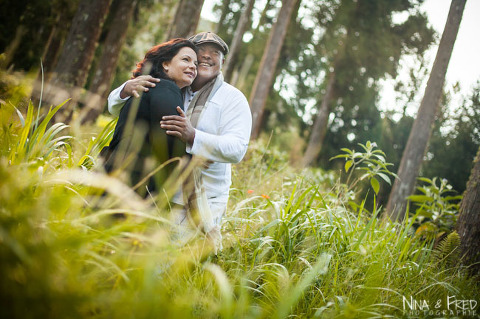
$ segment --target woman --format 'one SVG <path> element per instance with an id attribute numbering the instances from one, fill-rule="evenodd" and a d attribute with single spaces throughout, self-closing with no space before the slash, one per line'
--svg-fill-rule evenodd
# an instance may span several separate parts
<path id="1" fill-rule="evenodd" d="M 144 59 L 139 63 L 133 73 L 133 78 L 143 74 L 147 74 L 163 79 L 141 97 L 140 101 L 131 97 L 126 103 L 119 116 L 112 140 L 107 150 L 102 151 L 106 160 L 104 165 L 108 173 L 116 169 L 130 171 L 131 186 L 134 186 L 140 182 L 159 165 L 174 157 L 181 157 L 186 154 L 185 145 L 181 140 L 168 135 L 160 126 L 161 116 L 170 115 L 177 115 L 176 106 L 184 107 L 182 89 L 190 85 L 197 75 L 197 49 L 193 43 L 185 39 L 174 39 L 153 47 L 147 52 Z M 175 163 L 171 163 L 147 180 L 148 192 L 156 191 L 165 181 L 174 168 Z M 143 185 L 137 189 L 142 194 L 146 194 Z M 149 158 L 153 158 L 155 166 L 150 164 Z"/>

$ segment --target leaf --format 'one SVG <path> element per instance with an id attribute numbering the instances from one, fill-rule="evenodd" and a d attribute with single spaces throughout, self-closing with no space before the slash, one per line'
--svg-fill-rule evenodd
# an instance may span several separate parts
<path id="1" fill-rule="evenodd" d="M 408 199 L 414 202 L 424 202 L 433 201 L 433 197 L 422 195 L 412 195 L 407 197 Z"/>
<path id="2" fill-rule="evenodd" d="M 23 128 L 24 126 L 25 128 L 25 120 L 21 112 L 14 106 L 13 106 L 19 118 Z"/>
<path id="3" fill-rule="evenodd" d="M 421 181 L 422 181 L 429 184 L 433 184 L 433 181 L 430 179 L 423 177 L 419 177 L 418 180 Z"/>
<path id="4" fill-rule="evenodd" d="M 376 174 L 379 176 L 384 180 L 390 185 L 391 185 L 391 181 L 389 177 L 386 174 L 382 173 L 380 173 L 380 172 Z"/>
<path id="5" fill-rule="evenodd" d="M 361 180 L 365 179 L 365 178 L 370 176 L 370 174 L 368 173 L 364 174 L 358 179 Z"/>
<path id="6" fill-rule="evenodd" d="M 353 160 L 348 160 L 345 164 L 345 171 L 348 172 L 350 168 L 351 168 L 353 164 Z"/>
<path id="7" fill-rule="evenodd" d="M 463 198 L 463 195 L 457 195 L 455 196 L 448 196 L 444 197 L 445 201 L 460 200 Z"/>
<path id="8" fill-rule="evenodd" d="M 330 158 L 329 160 L 331 160 L 339 158 L 348 158 L 349 156 L 345 154 L 339 154 L 341 155 L 337 155 L 335 156 Z"/>
<path id="9" fill-rule="evenodd" d="M 373 178 L 369 180 L 371 181 L 370 182 L 373 189 L 376 194 L 378 195 L 379 190 L 380 186 L 380 185 L 377 179 Z"/>

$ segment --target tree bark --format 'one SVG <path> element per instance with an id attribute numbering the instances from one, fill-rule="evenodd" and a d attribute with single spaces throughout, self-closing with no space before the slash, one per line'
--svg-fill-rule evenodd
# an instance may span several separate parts
<path id="1" fill-rule="evenodd" d="M 236 30 L 234 34 L 232 42 L 230 46 L 230 51 L 225 64 L 223 68 L 224 79 L 228 82 L 230 82 L 234 67 L 235 67 L 241 47 L 243 41 L 243 37 L 246 31 L 248 26 L 255 1 L 253 0 L 247 0 L 247 5 L 244 9 L 239 20 Z"/>
<path id="2" fill-rule="evenodd" d="M 242 64 L 241 69 L 234 73 L 230 82 L 230 84 L 236 87 L 240 90 L 243 91 L 245 88 L 246 84 L 245 84 L 249 71 L 251 68 L 253 64 L 254 60 L 254 55 L 249 53 L 245 57 L 242 62 Z"/>
<path id="3" fill-rule="evenodd" d="M 297 0 L 287 0 L 283 2 L 275 23 L 270 33 L 268 41 L 266 45 L 253 87 L 250 98 L 250 102 L 252 113 L 252 139 L 257 138 L 260 132 L 262 119 L 265 105 L 272 83 L 277 63 L 280 55 L 280 51 L 282 47 L 293 10 L 294 7 Z"/>
<path id="4" fill-rule="evenodd" d="M 456 230 L 459 235 L 461 240 L 460 249 L 464 265 L 472 265 L 470 269 L 472 274 L 478 274 L 480 271 L 480 148 L 479 148 L 469 180 L 467 184 L 467 188 L 460 203 L 459 216 L 456 227 Z"/>
<path id="5" fill-rule="evenodd" d="M 5 51 L 5 59 L 2 61 L 0 61 L 0 68 L 6 68 L 8 67 L 16 52 L 21 42 L 23 37 L 26 33 L 27 29 L 24 25 L 20 24 L 16 29 L 16 33 L 14 38 L 6 48 Z"/>
<path id="6" fill-rule="evenodd" d="M 54 25 L 51 30 L 49 37 L 46 44 L 45 49 L 42 55 L 42 60 L 43 70 L 44 74 L 51 74 L 53 69 L 57 62 L 60 54 L 61 49 L 61 45 L 65 38 L 65 33 L 62 37 L 57 26 L 58 25 Z M 45 77 L 45 81 L 49 81 L 50 77 Z"/>
<path id="7" fill-rule="evenodd" d="M 81 124 L 95 121 L 98 116 L 102 111 L 109 93 L 114 73 L 120 53 L 122 47 L 125 41 L 128 27 L 133 15 L 137 0 L 119 0 L 113 19 L 105 41 L 103 49 L 94 78 L 90 86 L 90 92 L 94 94 L 95 98 L 87 103 L 85 110 L 86 114 L 82 117 Z"/>
<path id="8" fill-rule="evenodd" d="M 94 56 L 95 49 L 99 38 L 104 20 L 109 9 L 110 0 L 99 0 L 95 1 L 87 0 L 81 0 L 72 22 L 70 29 L 55 69 L 55 74 L 49 84 L 46 97 L 47 102 L 55 104 L 63 102 L 65 98 L 72 97 L 74 100 L 85 84 L 89 68 Z"/>
<path id="9" fill-rule="evenodd" d="M 64 0 L 59 0 L 52 3 L 50 7 L 52 22 L 48 24 L 50 27 L 50 32 L 48 38 L 43 46 L 43 51 L 41 59 L 43 70 L 39 68 L 32 90 L 31 100 L 35 104 L 39 104 L 43 88 L 51 79 L 63 48 L 63 45 L 67 37 L 73 18 L 78 7 L 78 1 Z"/>
<path id="10" fill-rule="evenodd" d="M 174 38 L 187 38 L 195 34 L 198 24 L 200 18 L 200 14 L 205 0 L 180 0 L 174 18 L 173 22 L 171 23 L 167 37 L 167 40 Z"/>
<path id="11" fill-rule="evenodd" d="M 302 162 L 302 167 L 306 167 L 311 165 L 313 161 L 317 158 L 321 150 L 325 136 L 327 131 L 328 121 L 329 116 L 331 107 L 331 101 L 333 97 L 334 93 L 334 87 L 336 78 L 335 71 L 331 71 L 328 77 L 328 81 L 326 91 L 319 108 L 313 125 L 311 129 L 311 133 L 307 148 L 303 157 Z"/>
<path id="12" fill-rule="evenodd" d="M 452 0 L 447 20 L 434 63 L 423 98 L 406 145 L 397 174 L 399 178 L 395 180 L 386 208 L 386 215 L 392 220 L 402 220 L 405 215 L 407 196 L 412 194 L 422 161 L 425 153 L 440 100 L 443 88 L 446 72 L 458 31 L 465 5 L 466 0 Z"/>
<path id="13" fill-rule="evenodd" d="M 480 148 L 479 148 L 475 159 L 473 162 L 473 168 L 467 183 L 467 188 L 464 193 L 462 201 L 460 204 L 460 214 L 457 221 L 456 230 L 460 237 L 460 252 L 463 257 L 463 263 L 468 266 L 472 265 L 470 269 L 472 274 L 478 274 L 480 271 Z"/>
<path id="14" fill-rule="evenodd" d="M 33 84 L 31 98 L 33 104 L 38 104 L 42 93 L 43 85 L 49 81 L 51 77 L 52 72 L 51 72 L 59 56 L 61 44 L 64 40 L 58 34 L 58 30 L 56 26 L 53 26 L 51 30 L 43 53 L 41 59 L 41 67 L 38 72 L 35 80 Z"/>

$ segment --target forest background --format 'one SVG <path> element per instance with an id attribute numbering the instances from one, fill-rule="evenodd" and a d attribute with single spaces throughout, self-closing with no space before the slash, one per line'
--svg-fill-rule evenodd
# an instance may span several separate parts
<path id="1" fill-rule="evenodd" d="M 62 189 L 38 187 L 40 178 L 61 169 L 79 167 L 88 172 L 96 164 L 98 152 L 108 140 L 112 117 L 104 110 L 108 93 L 131 76 L 131 71 L 149 47 L 175 36 L 187 37 L 197 31 L 212 30 L 226 40 L 231 50 L 223 70 L 226 80 L 240 89 L 249 99 L 254 120 L 251 147 L 245 161 L 234 170 L 233 214 L 226 227 L 239 245 L 228 249 L 220 262 L 227 279 L 215 267 L 209 268 L 219 282 L 229 281 L 243 293 L 254 300 L 253 307 L 244 299 L 245 310 L 254 317 L 258 299 L 263 306 L 260 317 L 275 308 L 280 318 L 294 309 L 308 317 L 322 310 L 348 317 L 349 311 L 366 311 L 362 304 L 371 297 L 368 293 L 357 295 L 347 281 L 337 286 L 337 278 L 361 278 L 359 286 L 370 285 L 393 264 L 413 275 L 415 269 L 427 269 L 433 289 L 422 297 L 434 299 L 460 290 L 466 299 L 472 285 L 453 264 L 455 245 L 447 249 L 449 258 L 431 253 L 444 237 L 454 234 L 461 196 L 466 191 L 468 178 L 478 178 L 473 163 L 480 145 L 480 82 L 467 87 L 461 83 L 444 82 L 451 49 L 442 49 L 441 38 L 453 25 L 434 31 L 419 0 L 378 1 L 238 0 L 214 1 L 210 11 L 216 22 L 200 18 L 207 1 L 165 0 L 2 1 L 0 37 L 1 66 L 0 97 L 2 116 L 2 156 L 9 159 L 2 162 L 2 226 L 3 242 L 13 243 L 11 251 L 2 246 L 0 253 L 13 254 L 24 262 L 32 251 L 22 238 L 38 220 L 28 214 L 15 216 L 11 211 L 36 209 L 44 190 L 52 203 L 63 197 L 69 205 L 50 205 L 48 215 L 56 222 L 39 223 L 44 226 L 72 220 L 80 235 L 106 226 L 88 218 L 113 212 L 97 211 L 100 200 L 71 177 L 72 190 L 90 205 L 85 210 Z M 101 264 L 101 275 L 108 274 L 103 287 L 119 293 L 126 287 L 116 283 L 123 280 L 143 286 L 141 279 L 129 275 L 131 263 L 106 253 L 126 235 L 116 228 L 93 244 L 85 236 L 83 261 Z M 421 167 L 406 174 L 416 181 L 402 200 L 416 192 L 398 218 L 407 224 L 397 229 L 394 224 L 377 228 L 377 216 L 394 216 L 382 211 L 388 206 L 394 174 L 402 166 L 409 143 L 414 147 L 421 138 L 429 145 L 419 149 Z M 417 286 L 404 285 L 403 273 L 395 271 L 368 307 L 383 309 L 382 302 L 399 307 L 399 293 L 425 292 Z M 8 275 L 2 293 L 32 277 L 52 292 L 58 292 L 57 280 L 43 281 L 12 262 L 1 265 Z M 187 271 L 166 284 L 173 290 L 192 284 L 201 293 L 214 288 L 202 286 L 205 274 L 196 258 L 194 272 Z M 193 297 L 195 311 L 232 311 L 228 284 L 220 288 L 220 304 L 211 308 Z M 74 267 L 74 259 L 47 245 L 45 257 L 58 254 L 69 267 L 92 280 L 100 273 Z M 126 252 L 141 250 L 141 243 L 155 246 L 142 231 L 129 224 L 132 241 Z M 414 129 L 423 104 L 432 111 L 431 121 L 424 121 L 425 132 L 416 136 Z M 260 262 L 262 271 L 274 264 L 281 272 L 243 273 L 249 262 Z M 448 54 L 443 71 L 434 74 L 433 61 L 442 53 Z M 377 270 L 365 257 L 376 241 L 383 244 L 375 252 Z M 431 87 L 439 97 L 427 100 L 430 78 L 442 79 Z M 280 294 L 283 286 L 296 284 L 295 297 Z M 320 299 L 314 291 L 333 284 L 335 289 Z M 15 183 L 15 176 L 28 172 L 31 183 Z M 454 0 L 455 7 L 462 7 L 455 20 L 459 26 L 465 1 Z M 393 262 L 380 261 L 388 245 Z M 448 270 L 435 272 L 439 257 Z M 87 302 L 88 313 L 104 306 Z M 310 223 L 321 221 L 322 235 Z M 385 99 L 385 82 L 394 99 Z M 23 203 L 26 192 L 32 196 L 17 208 L 15 198 Z M 364 256 L 357 266 L 351 254 Z M 47 226 L 52 233 L 65 234 L 54 226 Z M 335 271 L 324 269 L 336 260 Z M 57 123 L 45 130 L 52 116 Z M 243 279 L 255 284 L 251 292 Z M 17 194 L 7 189 L 26 188 Z M 311 294 L 303 293 L 312 282 Z M 331 227 L 332 232 L 328 236 L 322 230 Z M 469 1 L 464 11 L 474 10 Z M 69 135 L 55 137 L 64 129 Z M 150 280 L 158 269 L 151 267 Z M 115 300 L 127 300 L 128 293 Z M 140 257 L 137 269 L 144 268 Z M 478 251 L 470 261 L 478 260 Z"/>
<path id="2" fill-rule="evenodd" d="M 388 155 L 389 161 L 398 167 L 414 118 L 422 97 L 442 30 L 434 31 L 420 1 L 372 5 L 376 11 L 347 21 L 349 6 L 334 2 L 297 1 L 293 10 L 285 40 L 282 44 L 278 63 L 273 67 L 271 85 L 262 89 L 268 96 L 262 103 L 261 118 L 255 122 L 262 129 L 253 133 L 254 138 L 261 132 L 266 135 L 285 136 L 272 141 L 283 145 L 284 150 L 291 150 L 291 162 L 317 166 L 327 169 L 338 169 L 337 164 L 329 160 L 341 147 L 353 147 L 368 140 L 375 141 Z M 129 78 L 134 65 L 151 46 L 167 38 L 173 30 L 169 26 L 174 17 L 177 1 L 133 1 L 129 8 L 123 8 L 120 2 L 113 2 L 105 23 L 98 26 L 98 42 L 90 63 L 76 81 L 84 84 L 84 88 L 100 94 L 96 112 L 88 120 L 93 121 L 104 108 L 106 94 Z M 39 72 L 41 57 L 46 80 L 59 67 L 56 63 L 79 1 L 67 2 L 57 1 L 33 3 L 28 1 L 5 1 L 1 12 L 6 13 L 0 39 L 0 51 L 11 51 L 6 63 L 12 69 Z M 478 119 L 475 102 L 478 86 L 473 83 L 451 82 L 447 81 L 442 100 L 420 175 L 431 178 L 435 176 L 446 179 L 458 193 L 464 192 L 473 159 L 479 144 Z M 202 12 L 220 23 L 199 19 L 197 10 L 197 20 L 181 22 L 194 29 L 215 31 L 231 45 L 235 31 L 243 31 L 243 41 L 235 47 L 238 51 L 225 71 L 226 79 L 243 91 L 250 98 L 268 37 L 281 6 L 281 1 L 253 1 L 244 30 L 237 30 L 240 14 L 248 9 L 246 1 L 207 2 Z M 312 126 L 328 87 L 327 70 L 333 67 L 334 52 L 338 52 L 348 28 L 356 28 L 357 42 L 345 45 L 345 52 L 354 52 L 342 62 L 347 72 L 336 79 L 336 94 L 331 98 L 322 129 Z M 362 19 L 378 19 L 374 14 L 388 14 L 387 19 L 393 22 L 390 31 L 380 24 L 362 25 Z M 385 184 L 379 197 L 379 203 L 385 206 L 391 186 Z M 114 19 L 117 7 L 125 11 L 124 19 L 130 17 L 126 23 Z M 313 132 L 325 130 L 320 140 L 313 142 Z M 477 74 L 473 64 L 471 72 L 465 70 L 471 82 L 472 74 Z M 202 9 L 203 1 L 190 3 Z M 109 34 L 116 47 L 107 42 Z M 344 69 L 337 67 L 339 75 Z M 473 4 L 472 11 L 479 9 Z M 367 6 L 362 10 L 373 10 Z"/>

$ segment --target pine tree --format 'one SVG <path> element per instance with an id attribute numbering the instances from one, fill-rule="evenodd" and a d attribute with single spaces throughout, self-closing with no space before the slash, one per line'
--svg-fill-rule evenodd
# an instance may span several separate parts
<path id="1" fill-rule="evenodd" d="M 255 1 L 253 0 L 247 0 L 247 4 L 243 11 L 234 34 L 232 42 L 230 46 L 230 51 L 225 64 L 223 70 L 224 77 L 226 81 L 230 81 L 238 56 L 241 46 L 243 42 L 243 37 L 250 21 L 250 18 Z"/>
<path id="2" fill-rule="evenodd" d="M 266 45 L 250 97 L 250 104 L 252 112 L 252 137 L 253 139 L 257 138 L 260 132 L 262 118 L 264 111 L 265 103 L 272 85 L 273 79 L 280 53 L 287 30 L 295 5 L 298 0 L 287 0 L 282 2 L 282 6 L 280 10 L 276 21 L 270 33 L 269 39 Z"/>
<path id="3" fill-rule="evenodd" d="M 318 107 L 307 148 L 302 161 L 303 166 L 311 165 L 319 157 L 321 150 L 329 151 L 324 144 L 325 136 L 332 135 L 325 143 L 337 142 L 333 147 L 335 151 L 341 147 L 347 147 L 371 138 L 380 124 L 380 118 L 376 103 L 378 96 L 378 81 L 388 75 L 396 78 L 400 57 L 407 52 L 413 52 L 421 57 L 433 39 L 433 30 L 427 26 L 427 18 L 416 10 L 418 3 L 414 1 L 364 2 L 341 1 L 336 4 L 322 4 L 316 13 L 317 23 L 326 29 L 317 49 L 318 60 L 325 60 L 325 75 L 321 94 L 318 99 Z M 396 12 L 410 13 L 408 19 L 400 24 L 392 24 L 392 15 Z M 355 135 L 352 140 L 347 139 L 348 133 Z M 324 158 L 328 159 L 332 154 L 327 154 Z M 333 121 L 328 122 L 332 115 L 334 115 Z"/>
<path id="4" fill-rule="evenodd" d="M 216 34 L 220 34 L 220 33 L 224 28 L 224 23 L 226 19 L 227 14 L 230 12 L 230 6 L 231 0 L 225 0 L 221 2 L 220 15 L 219 21 L 216 27 L 215 32 Z"/>
<path id="5" fill-rule="evenodd" d="M 435 117 L 443 90 L 445 76 L 464 10 L 466 0 L 452 0 L 447 20 L 434 63 L 421 104 L 408 139 L 397 174 L 399 178 L 395 180 L 386 208 L 386 215 L 392 220 L 402 220 L 405 215 L 407 200 L 406 198 L 413 193 L 417 176 L 427 147 Z"/>
<path id="6" fill-rule="evenodd" d="M 47 90 L 46 99 L 49 103 L 56 104 L 63 102 L 66 98 L 71 97 L 75 100 L 78 96 L 79 92 L 86 82 L 89 68 L 94 56 L 95 49 L 99 38 L 104 20 L 108 12 L 110 4 L 110 0 L 100 0 L 96 1 L 82 0 L 80 2 L 61 53 L 57 64 L 55 68 L 55 74 L 50 82 Z M 72 111 L 66 111 L 66 117 L 60 120 L 67 120 Z"/>
<path id="7" fill-rule="evenodd" d="M 167 39 L 177 38 L 179 37 L 183 38 L 187 38 L 195 34 L 200 17 L 200 14 L 205 0 L 180 0 L 176 11 L 174 19 L 171 24 L 168 32 Z"/>
<path id="8" fill-rule="evenodd" d="M 106 99 L 109 93 L 115 70 L 121 49 L 125 41 L 128 27 L 132 18 L 137 1 L 135 0 L 119 0 L 115 2 L 115 9 L 111 24 L 103 46 L 102 54 L 97 65 L 93 80 L 90 86 L 90 92 L 94 94 L 89 100 L 86 109 L 86 113 L 82 120 L 82 123 L 93 122 L 101 112 L 105 104 Z"/>
<path id="9" fill-rule="evenodd" d="M 328 77 L 326 91 L 324 95 L 321 103 L 316 117 L 311 130 L 311 134 L 307 148 L 304 155 L 302 159 L 302 166 L 305 167 L 310 165 L 316 158 L 320 152 L 327 131 L 328 115 L 330 114 L 331 104 L 334 95 L 335 75 L 335 71 L 331 71 Z"/>

